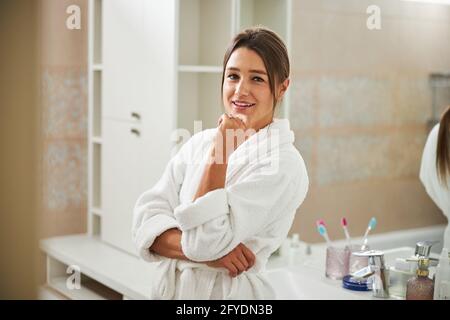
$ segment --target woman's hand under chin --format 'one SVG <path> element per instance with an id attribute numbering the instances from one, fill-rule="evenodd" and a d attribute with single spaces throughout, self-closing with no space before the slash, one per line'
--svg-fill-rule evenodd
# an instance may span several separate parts
<path id="1" fill-rule="evenodd" d="M 255 133 L 254 130 L 248 128 L 245 123 L 245 120 L 238 115 L 222 114 L 218 121 L 218 130 L 214 142 L 211 155 L 213 161 L 218 164 L 226 164 L 229 158 L 234 151 L 246 140 L 253 134 Z"/>

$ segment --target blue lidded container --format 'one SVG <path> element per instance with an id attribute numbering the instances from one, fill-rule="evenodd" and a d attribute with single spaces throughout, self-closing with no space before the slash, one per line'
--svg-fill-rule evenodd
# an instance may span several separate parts
<path id="1" fill-rule="evenodd" d="M 368 285 L 367 280 L 368 279 L 359 279 L 355 278 L 350 275 L 346 275 L 343 279 L 343 288 L 355 291 L 367 291 L 371 290 Z"/>

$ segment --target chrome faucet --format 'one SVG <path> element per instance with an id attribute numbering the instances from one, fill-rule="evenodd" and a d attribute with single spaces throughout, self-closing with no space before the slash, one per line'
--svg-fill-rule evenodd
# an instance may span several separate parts
<path id="1" fill-rule="evenodd" d="M 384 254 L 382 251 L 372 250 L 367 251 L 359 252 L 354 252 L 353 255 L 361 257 L 368 257 L 368 266 L 357 271 L 350 275 L 353 277 L 362 279 L 371 277 L 372 283 L 372 289 L 374 297 L 385 298 L 389 298 L 388 279 L 388 272 L 385 267 L 384 258 Z"/>

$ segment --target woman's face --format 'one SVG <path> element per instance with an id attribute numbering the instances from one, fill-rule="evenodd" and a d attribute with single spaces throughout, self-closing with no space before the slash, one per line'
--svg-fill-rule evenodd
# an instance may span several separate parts
<path id="1" fill-rule="evenodd" d="M 263 61 L 255 51 L 242 47 L 235 50 L 231 55 L 226 66 L 223 87 L 223 102 L 226 112 L 236 115 L 242 119 L 248 128 L 256 129 L 256 131 L 272 122 L 273 116 L 273 96 L 271 92 L 266 68 Z M 288 78 L 277 90 L 279 98 L 285 91 L 289 83 Z"/>

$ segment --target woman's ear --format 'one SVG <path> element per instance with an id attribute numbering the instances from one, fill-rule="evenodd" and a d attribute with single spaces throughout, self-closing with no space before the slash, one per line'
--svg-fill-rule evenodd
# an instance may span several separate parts
<path id="1" fill-rule="evenodd" d="M 287 89 L 288 88 L 290 83 L 290 79 L 288 78 L 287 78 L 279 85 L 278 94 L 278 95 L 277 99 L 280 100 L 282 99 Z"/>

